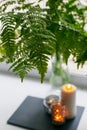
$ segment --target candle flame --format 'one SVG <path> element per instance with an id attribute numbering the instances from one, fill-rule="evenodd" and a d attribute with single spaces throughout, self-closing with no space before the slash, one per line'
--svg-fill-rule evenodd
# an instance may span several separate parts
<path id="1" fill-rule="evenodd" d="M 65 85 L 65 89 L 68 91 L 72 91 L 73 90 L 73 86 L 69 84 L 66 86 Z"/>
<path id="2" fill-rule="evenodd" d="M 63 116 L 61 115 L 56 115 L 54 118 L 55 121 L 61 122 L 65 120 Z"/>
<path id="3" fill-rule="evenodd" d="M 52 103 L 54 101 L 51 99 L 50 98 L 49 103 Z"/>

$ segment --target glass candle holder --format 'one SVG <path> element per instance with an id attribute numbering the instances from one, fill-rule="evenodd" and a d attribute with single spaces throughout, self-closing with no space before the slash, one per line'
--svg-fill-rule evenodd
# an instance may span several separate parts
<path id="1" fill-rule="evenodd" d="M 46 110 L 50 115 L 51 113 L 51 107 L 54 102 L 58 102 L 59 100 L 59 96 L 55 95 L 51 95 L 47 96 L 43 101 L 43 104 Z"/>
<path id="2" fill-rule="evenodd" d="M 52 123 L 56 125 L 61 125 L 65 123 L 65 106 L 61 104 L 63 103 L 60 102 L 54 102 L 56 103 L 52 104 Z"/>

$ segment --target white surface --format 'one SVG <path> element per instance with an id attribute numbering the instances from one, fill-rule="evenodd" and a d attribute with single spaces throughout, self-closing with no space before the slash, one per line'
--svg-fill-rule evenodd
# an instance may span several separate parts
<path id="1" fill-rule="evenodd" d="M 47 96 L 47 95 L 52 93 L 53 91 L 50 84 L 44 82 L 42 85 L 39 81 L 27 79 L 25 79 L 23 83 L 20 82 L 20 78 L 19 80 L 18 78 L 4 75 L 0 75 L 0 130 L 27 130 L 25 129 L 10 125 L 7 124 L 7 121 L 9 118 L 19 106 L 28 95 L 40 97 L 44 97 L 43 98 Z M 87 130 L 87 100 L 86 102 L 87 96 L 87 92 L 85 91 L 78 90 L 77 93 L 77 105 L 85 106 L 86 107 L 81 119 L 77 130 Z"/>
<path id="2" fill-rule="evenodd" d="M 77 65 L 73 62 L 71 58 L 73 57 L 71 57 L 69 62 L 68 65 L 69 72 L 70 76 L 71 82 L 72 83 L 78 86 L 87 88 L 87 63 L 84 64 L 83 68 L 79 67 L 81 68 L 77 69 Z M 1 63 L 0 64 L 0 73 L 4 73 L 8 75 L 13 74 L 11 75 L 16 75 L 10 70 L 9 72 L 8 70 L 10 66 L 10 65 L 5 63 L 5 62 Z M 46 74 L 45 79 L 48 80 L 49 80 L 50 77 L 52 72 L 51 65 L 52 65 L 51 62 L 51 60 L 48 65 L 48 72 Z M 31 70 L 29 74 L 31 77 L 35 77 L 40 78 L 40 76 L 37 71 L 38 70 L 32 70 L 32 72 Z"/>

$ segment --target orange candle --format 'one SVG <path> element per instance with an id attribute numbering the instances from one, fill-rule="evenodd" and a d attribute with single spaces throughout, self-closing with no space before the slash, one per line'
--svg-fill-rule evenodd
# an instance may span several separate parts
<path id="1" fill-rule="evenodd" d="M 59 102 L 58 103 L 54 103 L 52 106 L 52 118 L 53 124 L 61 125 L 62 124 L 65 122 L 65 106 L 61 106 L 63 105 Z"/>
<path id="2" fill-rule="evenodd" d="M 61 99 L 63 103 L 64 105 L 65 103 L 66 109 L 66 117 L 67 119 L 71 119 L 75 117 L 76 115 L 76 87 L 74 85 L 70 84 L 66 84 L 62 86 L 61 91 Z"/>

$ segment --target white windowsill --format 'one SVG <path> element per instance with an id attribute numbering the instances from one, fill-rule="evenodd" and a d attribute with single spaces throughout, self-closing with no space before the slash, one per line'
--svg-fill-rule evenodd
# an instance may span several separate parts
<path id="1" fill-rule="evenodd" d="M 68 66 L 70 75 L 71 83 L 72 83 L 80 87 L 85 88 L 87 87 L 87 68 L 86 70 L 87 66 L 87 63 L 83 66 L 84 67 L 77 70 L 77 67 L 75 63 L 71 60 L 70 61 Z M 8 72 L 9 65 L 5 63 L 1 63 L 0 66 L 0 75 L 3 74 L 10 75 L 8 76 L 15 75 L 13 72 L 9 71 Z M 29 75 L 28 77 L 27 75 L 28 78 L 31 77 L 36 79 L 40 79 L 40 75 L 38 74 L 37 70 L 32 70 Z M 49 63 L 48 71 L 45 77 L 45 80 L 49 81 L 49 80 L 51 73 L 51 63 Z"/>

